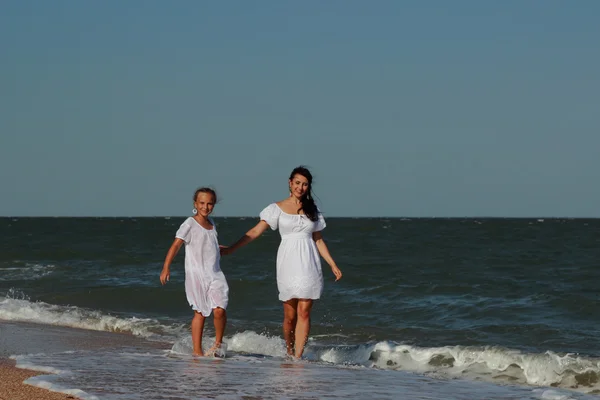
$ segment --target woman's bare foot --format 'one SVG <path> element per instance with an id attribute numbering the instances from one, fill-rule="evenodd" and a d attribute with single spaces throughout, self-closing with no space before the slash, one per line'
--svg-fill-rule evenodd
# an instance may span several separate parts
<path id="1" fill-rule="evenodd" d="M 294 362 L 298 361 L 302 361 L 303 360 L 302 357 L 296 357 L 295 354 L 288 354 L 286 357 L 287 360 Z"/>

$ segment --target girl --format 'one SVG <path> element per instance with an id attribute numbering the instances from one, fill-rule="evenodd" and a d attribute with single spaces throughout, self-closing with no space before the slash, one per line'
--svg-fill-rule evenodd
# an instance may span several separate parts
<path id="1" fill-rule="evenodd" d="M 277 284 L 279 292 L 279 300 L 283 302 L 284 319 L 283 324 L 283 333 L 288 354 L 300 358 L 303 353 L 310 329 L 310 315 L 314 299 L 319 299 L 323 289 L 323 280 L 319 254 L 329 264 L 337 281 L 342 277 L 342 273 L 331 256 L 321 234 L 326 225 L 323 217 L 316 205 L 311 192 L 312 176 L 307 168 L 300 166 L 293 170 L 288 180 L 290 197 L 268 206 L 260 213 L 260 222 L 229 248 L 222 247 L 220 252 L 224 255 L 229 254 L 260 236 L 267 228 L 278 229 L 282 238 L 277 255 Z"/>
<path id="2" fill-rule="evenodd" d="M 193 355 L 203 356 L 202 337 L 205 320 L 212 312 L 215 331 L 215 342 L 206 355 L 223 355 L 224 351 L 221 347 L 226 323 L 226 309 L 228 302 L 228 285 L 224 275 L 220 268 L 220 254 L 216 228 L 213 220 L 209 216 L 212 212 L 217 201 L 217 196 L 214 190 L 203 187 L 196 190 L 193 198 L 194 202 L 193 217 L 189 217 L 182 223 L 166 256 L 160 279 L 162 286 L 170 279 L 170 265 L 181 247 L 185 242 L 185 290 L 187 299 L 194 312 L 191 328 L 192 328 Z"/>

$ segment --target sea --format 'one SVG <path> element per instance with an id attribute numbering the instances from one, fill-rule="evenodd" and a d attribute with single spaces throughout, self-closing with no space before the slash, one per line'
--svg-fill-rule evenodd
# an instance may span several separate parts
<path id="1" fill-rule="evenodd" d="M 269 230 L 258 239 L 220 262 L 230 287 L 225 358 L 193 357 L 190 330 L 192 311 L 185 298 L 183 248 L 173 263 L 170 283 L 162 287 L 159 278 L 164 259 L 183 217 L 123 218 L 0 218 L 0 356 L 13 358 L 18 366 L 43 372 L 25 383 L 90 399 L 174 399 L 549 399 L 599 399 L 600 385 L 600 219 L 520 218 L 326 218 L 329 225 L 323 232 L 330 251 L 344 275 L 337 283 L 324 260 L 325 293 L 314 303 L 309 341 L 301 361 L 287 358 L 281 332 L 283 314 L 276 287 L 275 264 L 279 233 Z M 231 244 L 258 222 L 256 217 L 215 217 L 220 244 Z M 214 331 L 210 317 L 205 326 L 204 347 L 212 345 Z"/>

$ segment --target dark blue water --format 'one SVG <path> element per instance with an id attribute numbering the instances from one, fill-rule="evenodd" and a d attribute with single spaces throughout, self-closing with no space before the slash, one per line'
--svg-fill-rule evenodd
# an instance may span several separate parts
<path id="1" fill-rule="evenodd" d="M 371 219 L 330 218 L 324 234 L 330 250 L 345 277 L 336 284 L 327 264 L 323 263 L 326 285 L 323 297 L 315 305 L 307 357 L 311 361 L 397 373 L 411 372 L 425 376 L 460 377 L 467 381 L 482 380 L 500 385 L 514 384 L 526 387 L 553 387 L 598 394 L 600 371 L 600 319 L 598 283 L 600 279 L 600 220 L 568 219 Z M 0 218 L 0 317 L 4 319 L 130 333 L 149 338 L 171 341 L 177 348 L 186 349 L 191 312 L 184 298 L 183 250 L 172 267 L 171 283 L 161 288 L 158 278 L 165 255 L 183 217 L 165 218 Z M 279 342 L 282 313 L 275 282 L 275 260 L 279 237 L 277 232 L 270 232 L 221 262 L 230 286 L 229 323 L 226 334 L 232 354 L 251 353 L 279 357 Z M 221 244 L 230 244 L 257 222 L 254 218 L 216 218 Z"/>

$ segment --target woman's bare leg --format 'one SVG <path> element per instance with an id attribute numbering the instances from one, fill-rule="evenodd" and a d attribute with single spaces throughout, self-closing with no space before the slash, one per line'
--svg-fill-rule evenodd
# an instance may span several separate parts
<path id="1" fill-rule="evenodd" d="M 295 358 L 301 358 L 304 350 L 305 345 L 307 341 L 310 329 L 310 315 L 313 303 L 313 299 L 299 299 L 297 303 L 297 322 L 295 328 Z"/>
<path id="2" fill-rule="evenodd" d="M 283 327 L 283 334 L 286 345 L 286 350 L 288 355 L 294 355 L 295 331 L 297 320 L 297 314 L 296 310 L 298 303 L 298 299 L 291 299 L 283 303 L 284 314 Z"/>
<path id="3" fill-rule="evenodd" d="M 192 333 L 193 349 L 193 355 L 203 356 L 202 343 L 202 337 L 205 319 L 205 317 L 200 313 L 194 310 L 194 315 L 191 326 Z"/>

